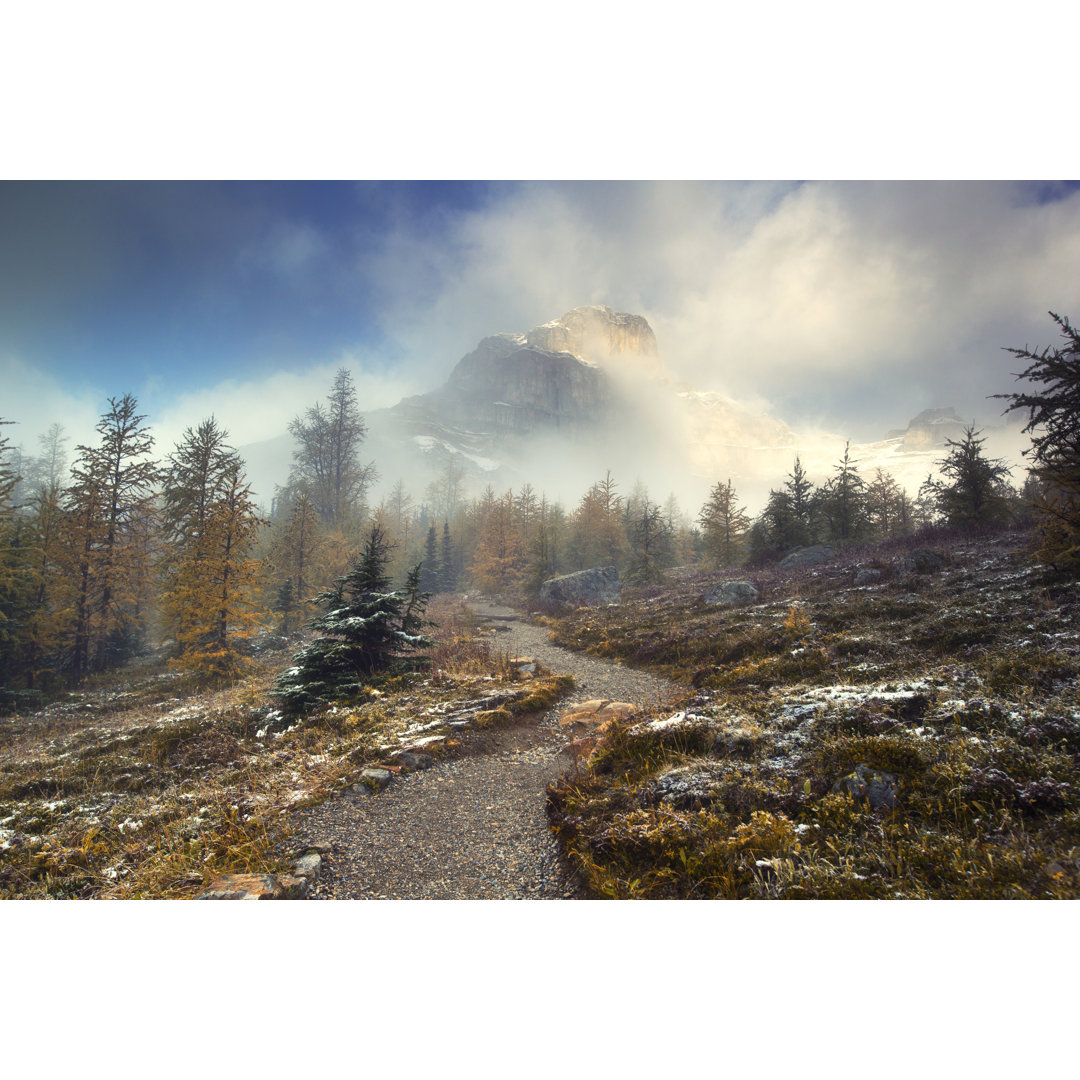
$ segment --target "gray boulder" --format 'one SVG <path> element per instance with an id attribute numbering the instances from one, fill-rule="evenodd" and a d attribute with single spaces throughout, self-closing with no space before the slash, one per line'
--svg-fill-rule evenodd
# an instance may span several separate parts
<path id="1" fill-rule="evenodd" d="M 814 545 L 807 547 L 797 548 L 782 559 L 778 565 L 778 569 L 790 569 L 814 566 L 828 561 L 835 556 L 835 551 L 830 545 Z"/>
<path id="2" fill-rule="evenodd" d="M 926 548 L 913 551 L 906 556 L 900 564 L 902 571 L 909 573 L 922 574 L 938 572 L 948 566 L 948 561 L 944 556 Z"/>
<path id="3" fill-rule="evenodd" d="M 602 568 L 591 569 L 547 579 L 540 588 L 539 599 L 541 603 L 562 607 L 578 607 L 621 602 L 621 587 L 617 570 L 613 565 Z"/>
<path id="4" fill-rule="evenodd" d="M 705 604 L 711 606 L 733 606 L 756 602 L 760 597 L 759 591 L 752 582 L 746 581 L 727 581 L 719 584 L 708 590 L 702 598 Z"/>
<path id="5" fill-rule="evenodd" d="M 860 569 L 856 574 L 854 581 L 854 586 L 864 586 L 879 583 L 882 579 L 883 575 L 881 569 L 870 567 Z"/>

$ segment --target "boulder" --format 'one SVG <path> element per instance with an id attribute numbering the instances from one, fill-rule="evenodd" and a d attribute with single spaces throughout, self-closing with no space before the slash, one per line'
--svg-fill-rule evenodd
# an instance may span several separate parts
<path id="1" fill-rule="evenodd" d="M 784 557 L 778 565 L 778 569 L 793 569 L 813 566 L 821 564 L 830 560 L 835 556 L 835 551 L 830 545 L 814 545 L 795 549 Z"/>
<path id="2" fill-rule="evenodd" d="M 871 567 L 861 569 L 855 574 L 854 583 L 855 586 L 864 586 L 879 583 L 882 579 L 883 575 L 881 569 Z"/>
<path id="3" fill-rule="evenodd" d="M 891 810 L 895 807 L 898 781 L 896 775 L 874 768 L 866 762 L 857 764 L 855 771 L 839 779 L 831 788 L 832 793 L 848 793 L 855 802 L 867 802 L 871 808 Z"/>
<path id="4" fill-rule="evenodd" d="M 715 606 L 733 606 L 755 602 L 761 597 L 755 585 L 748 581 L 729 581 L 718 584 L 706 592 L 702 599 L 706 605 Z"/>
<path id="5" fill-rule="evenodd" d="M 306 853 L 296 860 L 293 866 L 293 873 L 296 877 L 309 879 L 318 877 L 322 864 L 322 858 L 319 853 L 312 851 Z"/>
<path id="6" fill-rule="evenodd" d="M 906 573 L 922 574 L 938 572 L 948 566 L 948 561 L 944 556 L 929 549 L 924 548 L 910 552 L 902 561 L 900 565 L 902 571 Z"/>
<path id="7" fill-rule="evenodd" d="M 542 604 L 564 607 L 578 607 L 621 602 L 621 587 L 616 566 L 603 567 L 550 578 L 541 585 L 539 599 Z"/>

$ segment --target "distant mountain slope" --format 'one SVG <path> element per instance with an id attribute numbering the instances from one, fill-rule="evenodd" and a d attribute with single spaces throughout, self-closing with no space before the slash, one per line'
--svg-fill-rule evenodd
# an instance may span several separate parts
<path id="1" fill-rule="evenodd" d="M 798 453 L 809 471 L 824 479 L 843 450 L 843 437 L 827 435 L 800 436 L 782 421 L 746 407 L 720 393 L 702 391 L 675 382 L 664 365 L 653 330 L 644 317 L 601 306 L 583 306 L 523 333 L 499 333 L 485 338 L 453 367 L 445 385 L 365 415 L 369 430 L 363 449 L 364 460 L 375 462 L 383 490 L 401 478 L 415 498 L 454 461 L 474 491 L 489 482 L 497 489 L 529 483 L 553 497 L 574 501 L 589 484 L 610 470 L 626 489 L 641 478 L 660 499 L 674 489 L 688 508 L 714 481 L 732 478 L 748 505 L 763 501 L 769 487 L 779 487 Z M 865 474 L 880 464 L 910 488 L 924 480 L 947 437 L 955 437 L 964 427 L 953 409 L 928 410 L 882 442 L 852 448 Z M 255 488 L 267 504 L 275 483 L 284 483 L 291 459 L 291 439 L 284 437 L 241 449 L 250 464 Z"/>

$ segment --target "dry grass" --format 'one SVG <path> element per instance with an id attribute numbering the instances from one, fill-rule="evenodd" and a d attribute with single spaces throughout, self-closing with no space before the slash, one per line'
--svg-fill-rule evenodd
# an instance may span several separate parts
<path id="1" fill-rule="evenodd" d="M 895 566 L 905 550 L 870 549 L 800 575 L 758 577 L 764 602 L 739 609 L 708 609 L 699 600 L 717 575 L 682 575 L 661 594 L 624 593 L 624 603 L 599 620 L 591 613 L 572 614 L 555 624 L 557 638 L 592 652 L 620 657 L 690 681 L 700 690 L 674 717 L 661 713 L 608 733 L 581 772 L 551 790 L 548 811 L 569 856 L 597 895 L 617 897 L 1016 898 L 1077 897 L 1080 884 L 1080 583 L 1049 578 L 1029 561 L 1026 536 L 937 537 L 951 565 L 932 576 L 887 573 L 879 586 L 855 588 L 852 582 L 859 563 Z M 833 788 L 860 763 L 896 778 L 895 805 L 876 807 Z"/>
<path id="2" fill-rule="evenodd" d="M 254 675 L 224 690 L 198 692 L 164 667 L 139 667 L 31 713 L 0 716 L 0 897 L 191 897 L 219 873 L 286 871 L 289 851 L 289 810 L 317 802 L 355 781 L 366 766 L 391 761 L 394 750 L 423 738 L 440 740 L 425 747 L 435 753 L 453 750 L 448 721 L 504 710 L 511 716 L 544 706 L 568 688 L 555 679 L 526 679 L 476 635 L 470 615 L 450 598 L 440 598 L 430 611 L 440 642 L 432 670 L 385 681 L 365 701 L 286 721 L 268 694 L 276 675 L 290 660 L 291 652 L 263 655 Z"/>

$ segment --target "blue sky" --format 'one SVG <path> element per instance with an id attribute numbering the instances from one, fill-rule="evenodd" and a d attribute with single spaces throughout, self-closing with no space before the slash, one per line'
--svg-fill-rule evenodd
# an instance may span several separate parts
<path id="1" fill-rule="evenodd" d="M 166 443 L 213 411 L 241 444 L 274 436 L 303 408 L 320 397 L 338 365 L 353 369 L 366 407 L 382 406 L 443 381 L 454 363 L 485 334 L 528 329 L 580 304 L 599 303 L 645 315 L 655 327 L 663 357 L 677 378 L 768 410 L 790 423 L 822 427 L 865 441 L 904 424 L 920 409 L 950 405 L 979 420 L 1000 410 L 986 395 L 1011 389 L 1010 360 L 1001 346 L 1053 342 L 1047 308 L 1078 317 L 1080 302 L 1080 192 L 1076 183 L 580 182 L 0 183 L 0 414 L 18 421 L 25 446 L 54 420 L 85 440 L 108 395 L 135 393 Z"/>

